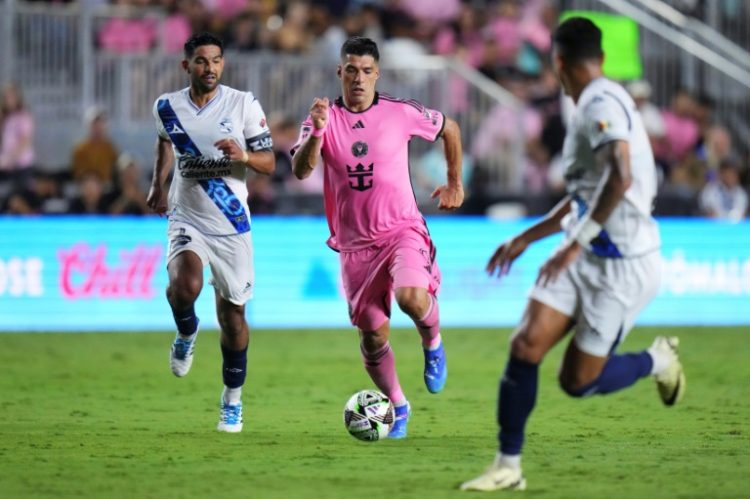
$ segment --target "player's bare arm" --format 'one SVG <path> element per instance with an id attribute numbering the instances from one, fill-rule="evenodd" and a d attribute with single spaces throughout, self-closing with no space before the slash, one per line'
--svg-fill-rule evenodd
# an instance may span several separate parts
<path id="1" fill-rule="evenodd" d="M 541 267 L 537 281 L 544 285 L 548 282 L 555 280 L 560 273 L 577 258 L 583 248 L 580 239 L 587 239 L 586 243 L 598 235 L 603 225 L 617 205 L 624 197 L 632 182 L 630 164 L 629 143 L 625 141 L 618 140 L 607 143 L 596 152 L 595 161 L 604 167 L 604 173 L 591 204 L 590 218 L 584 220 L 581 224 L 581 232 L 588 232 L 588 227 L 594 227 L 595 234 L 574 238 L 563 247 L 549 260 Z"/>
<path id="2" fill-rule="evenodd" d="M 541 220 L 518 235 L 500 245 L 489 260 L 485 270 L 491 276 L 496 274 L 499 278 L 506 275 L 509 271 L 514 260 L 520 256 L 530 244 L 538 240 L 545 238 L 562 230 L 561 223 L 563 217 L 571 211 L 571 196 L 566 196 Z"/>
<path id="3" fill-rule="evenodd" d="M 321 138 L 310 135 L 303 143 L 299 149 L 295 153 L 292 159 L 292 166 L 295 177 L 302 180 L 308 177 L 314 169 L 320 155 L 320 151 L 322 143 Z"/>
<path id="4" fill-rule="evenodd" d="M 312 172 L 319 159 L 322 142 L 320 138 L 322 133 L 327 128 L 329 117 L 329 100 L 326 98 L 315 98 L 310 109 L 310 115 L 313 126 L 313 130 L 294 155 L 292 161 L 293 172 L 296 177 L 301 180 L 308 177 Z"/>
<path id="5" fill-rule="evenodd" d="M 626 192 L 632 183 L 629 142 L 621 140 L 616 140 L 606 144 L 598 150 L 595 156 L 597 163 L 605 167 L 605 175 L 599 187 L 599 192 L 592 202 L 591 207 L 591 219 L 601 225 L 605 223 L 615 208 L 624 197 Z"/>
<path id="6" fill-rule="evenodd" d="M 214 145 L 223 153 L 225 158 L 238 163 L 259 173 L 266 174 L 271 174 L 275 169 L 275 157 L 272 151 L 264 150 L 254 152 L 248 151 L 240 146 L 236 140 L 227 138 L 215 142 Z"/>
<path id="7" fill-rule="evenodd" d="M 462 147 L 460 135 L 460 129 L 457 123 L 446 116 L 442 136 L 444 143 L 444 152 L 447 164 L 447 183 L 436 188 L 431 195 L 432 198 L 439 198 L 438 208 L 444 210 L 454 210 L 458 208 L 462 205 L 464 198 L 464 192 L 462 182 Z"/>
<path id="8" fill-rule="evenodd" d="M 147 199 L 148 206 L 156 213 L 163 216 L 167 210 L 167 203 L 164 189 L 164 185 L 174 163 L 174 154 L 170 140 L 159 137 L 156 142 L 156 156 L 152 180 Z"/>

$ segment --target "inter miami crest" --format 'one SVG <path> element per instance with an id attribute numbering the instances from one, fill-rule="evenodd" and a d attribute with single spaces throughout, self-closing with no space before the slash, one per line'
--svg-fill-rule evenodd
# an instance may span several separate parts
<path id="1" fill-rule="evenodd" d="M 366 166 L 360 163 L 352 167 L 346 164 L 347 172 L 349 179 L 349 184 L 351 188 L 360 191 L 364 191 L 370 189 L 373 185 L 372 175 L 373 177 L 374 164 L 370 164 Z"/>
<path id="2" fill-rule="evenodd" d="M 368 146 L 365 142 L 357 141 L 352 146 L 351 152 L 354 156 L 358 158 L 363 157 L 368 154 Z"/>

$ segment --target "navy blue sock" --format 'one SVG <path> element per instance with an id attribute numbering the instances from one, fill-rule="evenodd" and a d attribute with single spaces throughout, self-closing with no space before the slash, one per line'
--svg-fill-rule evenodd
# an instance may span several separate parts
<path id="1" fill-rule="evenodd" d="M 576 390 L 565 391 L 572 396 L 581 397 L 596 394 L 606 394 L 614 392 L 633 385 L 637 380 L 650 374 L 653 366 L 653 360 L 651 356 L 647 351 L 637 353 L 632 353 L 617 355 L 613 355 L 609 358 L 598 378 L 591 383 Z"/>
<path id="2" fill-rule="evenodd" d="M 223 380 L 226 387 L 231 388 L 239 388 L 244 384 L 246 376 L 247 354 L 247 347 L 240 351 L 232 351 L 222 346 L 223 366 Z"/>
<path id="3" fill-rule="evenodd" d="M 193 334 L 197 331 L 198 323 L 198 319 L 195 313 L 194 307 L 192 304 L 187 310 L 178 311 L 172 310 L 174 319 L 179 333 L 184 336 L 189 336 Z"/>
<path id="4" fill-rule="evenodd" d="M 538 376 L 538 365 L 519 360 L 511 355 L 507 364 L 505 372 L 500 384 L 497 416 L 500 429 L 499 435 L 500 449 L 503 454 L 514 455 L 520 454 L 524 439 L 524 431 L 526 422 L 535 404 L 537 394 Z"/>

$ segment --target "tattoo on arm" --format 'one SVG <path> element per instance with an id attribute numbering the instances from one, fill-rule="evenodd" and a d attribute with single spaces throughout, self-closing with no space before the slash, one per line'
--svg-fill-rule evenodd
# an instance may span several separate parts
<path id="1" fill-rule="evenodd" d="M 320 154 L 321 144 L 320 138 L 310 135 L 296 152 L 293 157 L 293 172 L 298 179 L 303 179 L 309 176 L 314 168 Z"/>
<path id="2" fill-rule="evenodd" d="M 628 142 L 620 140 L 615 140 L 604 145 L 596 152 L 595 159 L 602 168 L 604 173 L 591 204 L 591 218 L 599 224 L 604 224 L 617 205 L 624 197 L 625 193 L 632 183 L 629 146 Z"/>

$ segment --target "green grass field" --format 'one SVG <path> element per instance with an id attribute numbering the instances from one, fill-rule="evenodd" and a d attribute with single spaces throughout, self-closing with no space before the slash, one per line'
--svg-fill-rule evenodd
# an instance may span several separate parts
<path id="1" fill-rule="evenodd" d="M 477 474 L 491 461 L 496 447 L 495 402 L 498 379 L 506 359 L 508 330 L 445 330 L 451 374 L 444 394 L 429 395 L 421 382 L 421 352 L 416 332 L 399 330 L 392 335 L 401 381 L 414 409 L 408 440 L 365 443 L 351 438 L 342 427 L 342 407 L 351 393 L 371 385 L 361 364 L 356 335 L 353 331 L 254 331 L 245 394 L 245 431 L 236 435 L 215 432 L 221 384 L 217 334 L 201 332 L 192 373 L 180 380 L 172 376 L 167 363 L 172 333 L 114 334 L 0 334 L 0 497 L 113 497 L 146 498 L 187 497 L 320 498 L 355 497 L 422 498 L 467 497 L 456 486 Z M 563 348 L 557 347 L 543 365 L 538 403 L 530 423 L 523 465 L 529 487 L 525 494 L 535 497 L 642 497 L 750 497 L 750 335 L 747 328 L 665 329 L 639 328 L 624 343 L 622 351 L 647 347 L 656 334 L 679 334 L 689 384 L 682 406 L 663 408 L 650 378 L 614 396 L 576 400 L 568 398 L 557 388 L 555 375 Z"/>

